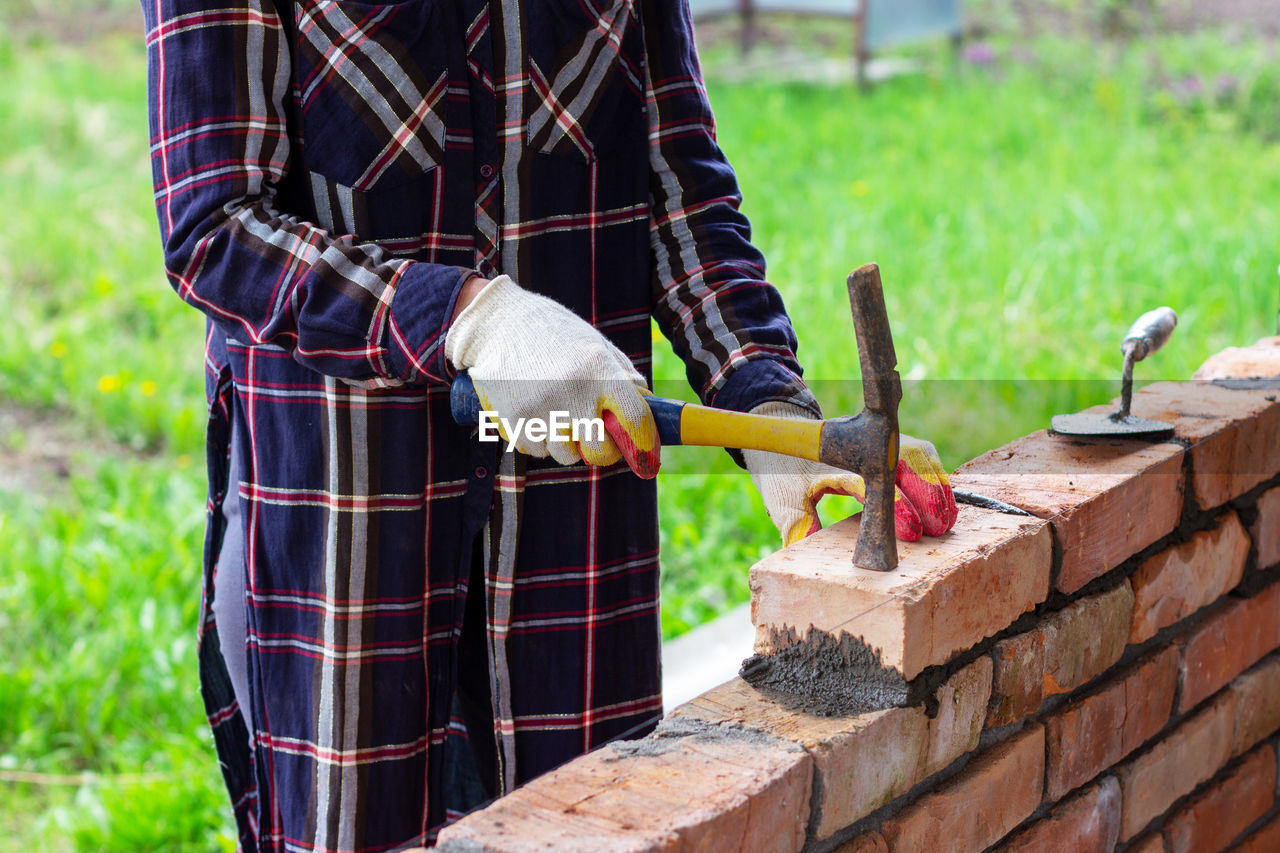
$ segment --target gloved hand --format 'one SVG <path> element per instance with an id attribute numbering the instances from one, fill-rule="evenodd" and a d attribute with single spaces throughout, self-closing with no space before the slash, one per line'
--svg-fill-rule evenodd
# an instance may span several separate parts
<path id="1" fill-rule="evenodd" d="M 564 466 L 582 460 L 594 466 L 610 465 L 624 457 L 634 472 L 647 479 L 657 474 L 661 450 L 653 417 L 641 394 L 647 384 L 625 355 L 589 323 L 556 301 L 523 289 L 504 274 L 490 281 L 455 318 L 445 338 L 445 355 L 458 370 L 468 370 L 483 408 L 514 424 L 517 418 L 539 418 L 549 422 L 551 412 L 567 411 L 569 419 L 602 418 L 608 431 L 601 437 L 584 430 L 579 440 L 531 439 L 523 433 L 517 436 L 515 450 L 539 458 L 550 456 Z"/>
<path id="2" fill-rule="evenodd" d="M 862 501 L 865 497 L 865 483 L 859 475 L 813 461 L 761 451 L 743 450 L 744 461 L 772 519 L 782 535 L 784 544 L 789 546 L 822 528 L 816 510 L 816 503 L 826 494 L 850 495 Z M 916 541 L 924 534 L 938 536 L 950 529 L 957 518 L 957 509 L 944 466 L 931 443 L 900 434 L 899 462 L 897 467 L 894 512 L 896 535 L 904 541 Z M 752 413 L 805 420 L 813 417 L 808 411 L 788 403 L 775 401 L 756 406 Z"/>

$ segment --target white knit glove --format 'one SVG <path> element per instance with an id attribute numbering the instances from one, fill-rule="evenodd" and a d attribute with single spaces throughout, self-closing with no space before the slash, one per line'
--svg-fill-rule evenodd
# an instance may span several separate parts
<path id="1" fill-rule="evenodd" d="M 865 499 L 865 484 L 862 476 L 817 462 L 763 451 L 743 450 L 744 462 L 772 520 L 779 529 L 785 545 L 790 545 L 821 529 L 815 505 L 825 494 L 851 495 L 861 501 Z M 940 535 L 950 529 L 956 518 L 956 508 L 945 469 L 931 443 L 900 434 L 900 458 L 896 475 L 894 515 L 896 535 L 904 541 L 917 541 L 923 533 Z M 752 413 L 797 419 L 812 419 L 813 415 L 799 406 L 774 400 L 755 407 Z"/>
<path id="2" fill-rule="evenodd" d="M 641 394 L 647 383 L 623 353 L 590 324 L 557 301 L 521 288 L 504 274 L 489 282 L 453 321 L 445 339 L 445 355 L 457 370 L 468 370 L 483 408 L 514 424 L 518 418 L 550 420 L 551 412 L 566 412 L 568 419 L 602 418 L 609 430 L 601 437 L 585 429 L 577 441 L 533 438 L 521 433 L 515 442 L 515 450 L 538 458 L 549 456 L 565 466 L 582 460 L 592 465 L 610 465 L 622 458 L 641 476 L 651 477 L 657 473 L 659 449 L 656 424 Z"/>

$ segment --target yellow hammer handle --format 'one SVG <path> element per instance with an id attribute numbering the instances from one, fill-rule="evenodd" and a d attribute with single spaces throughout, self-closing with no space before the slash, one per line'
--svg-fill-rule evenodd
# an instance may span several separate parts
<path id="1" fill-rule="evenodd" d="M 818 461 L 823 420 L 799 420 L 723 410 L 692 404 L 682 406 L 679 423 L 680 444 L 688 445 L 722 447 L 766 451 Z"/>

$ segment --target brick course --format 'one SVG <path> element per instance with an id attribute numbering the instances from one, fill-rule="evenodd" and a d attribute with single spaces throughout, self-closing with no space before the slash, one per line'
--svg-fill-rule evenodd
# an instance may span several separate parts
<path id="1" fill-rule="evenodd" d="M 1126 853 L 1165 853 L 1163 838 L 1159 832 L 1154 832 L 1133 841 L 1130 846 L 1126 849 Z"/>
<path id="2" fill-rule="evenodd" d="M 1258 515 L 1251 527 L 1250 531 L 1257 553 L 1257 566 L 1264 569 L 1280 564 L 1280 486 L 1264 492 L 1259 498 L 1257 504 Z"/>
<path id="3" fill-rule="evenodd" d="M 674 710 L 672 717 L 724 722 L 761 731 L 804 747 L 813 756 L 817 781 L 813 799 L 816 818 L 815 837 L 821 840 L 875 810 L 977 746 L 991 685 L 991 661 L 983 657 L 954 674 L 937 690 L 938 713 L 930 720 L 920 706 L 838 717 L 813 715 L 791 707 L 737 678 Z"/>
<path id="4" fill-rule="evenodd" d="M 1034 629 L 1001 641 L 993 647 L 993 687 L 986 727 L 996 727 L 1013 722 L 1036 711 L 1044 698 L 1076 689 L 1110 668 L 1123 654 L 1129 633 L 1134 598 L 1127 580 L 1113 589 L 1080 599 L 1048 616 Z"/>
<path id="5" fill-rule="evenodd" d="M 1276 853 L 1280 848 L 1280 818 L 1276 818 L 1248 836 L 1231 853 Z"/>
<path id="6" fill-rule="evenodd" d="M 1132 410 L 1135 415 L 1174 424 L 1176 438 L 1188 442 L 1192 473 L 1189 494 L 1201 509 L 1214 509 L 1269 479 L 1280 470 L 1280 404 L 1275 391 L 1232 390 L 1201 382 L 1191 383 L 1161 382 L 1147 386 L 1134 393 Z"/>
<path id="7" fill-rule="evenodd" d="M 1233 755 L 1239 755 L 1280 729 L 1280 655 L 1273 655 L 1232 681 L 1231 690 L 1237 697 L 1233 736 Z"/>
<path id="8" fill-rule="evenodd" d="M 1000 839 L 1030 815 L 1040 803 L 1044 765 L 1044 734 L 1041 726 L 1033 726 L 976 757 L 972 766 L 886 822 L 881 829 L 891 853 L 916 853 L 920 851 L 945 850 L 961 853 L 981 851 Z"/>
<path id="9" fill-rule="evenodd" d="M 1280 644 L 1280 583 L 1274 583 L 1253 598 L 1228 600 L 1219 605 L 1199 624 L 1185 641 L 1183 656 L 1182 689 L 1178 711 L 1186 711 L 1214 693 Z"/>
<path id="10" fill-rule="evenodd" d="M 1110 668 L 1122 656 L 1129 633 L 1134 601 L 1130 584 L 1126 581 L 1114 589 L 1078 600 L 1045 619 L 1040 630 L 1045 636 L 1043 693 L 1045 697 L 1073 690 Z"/>
<path id="11" fill-rule="evenodd" d="M 888 846 L 883 836 L 878 831 L 861 835 L 847 842 L 836 849 L 836 853 L 888 853 Z"/>
<path id="12" fill-rule="evenodd" d="M 1132 752 L 1157 733 L 1169 718 L 1177 682 L 1178 656 L 1176 649 L 1166 647 L 1131 667 L 1098 692 L 1072 703 L 1047 719 L 1046 727 L 1047 756 L 1046 797 L 1055 801 L 1088 781 Z"/>
<path id="13" fill-rule="evenodd" d="M 440 832 L 438 848 L 442 853 L 485 851 L 566 850 L 570 851 L 724 849 L 767 851 L 798 851 L 804 843 L 813 771 L 810 755 L 795 746 L 763 735 L 747 736 L 720 735 L 710 726 L 687 721 L 663 726 L 655 739 L 604 747 L 540 777 Z"/>
<path id="14" fill-rule="evenodd" d="M 1196 853 L 1221 850 L 1256 820 L 1264 815 L 1272 806 L 1276 779 L 1276 756 L 1269 744 L 1250 753 L 1240 765 L 1212 782 L 1172 815 L 1163 830 L 1167 853 Z"/>
<path id="15" fill-rule="evenodd" d="M 1123 795 L 1122 841 L 1135 836 L 1152 820 L 1168 809 L 1176 800 L 1192 791 L 1202 782 L 1214 775 L 1230 756 L 1235 709 L 1235 695 L 1225 694 L 1208 706 L 1186 720 L 1151 748 L 1118 767 L 1117 772 Z"/>
<path id="16" fill-rule="evenodd" d="M 1032 630 L 1000 641 L 993 647 L 993 682 L 986 727 L 999 727 L 1016 721 L 1038 710 L 1043 697 L 1044 671 L 1044 634 L 1038 630 Z"/>
<path id="17" fill-rule="evenodd" d="M 920 706 L 839 717 L 817 716 L 787 707 L 766 692 L 755 689 L 741 679 L 735 679 L 708 692 L 674 711 L 672 717 L 701 719 L 757 729 L 775 737 L 801 745 L 813 758 L 816 775 L 814 810 L 817 816 L 816 837 L 824 839 L 909 790 L 921 777 L 929 741 L 929 720 Z"/>
<path id="18" fill-rule="evenodd" d="M 1041 853 L 1048 850 L 1063 849 L 1063 842 L 1069 840 L 1071 853 L 1111 853 L 1119 837 L 1121 814 L 1121 795 L 1119 783 L 1113 778 L 1107 778 L 1062 802 L 1038 821 L 1012 836 L 996 848 L 994 853 Z"/>
<path id="19" fill-rule="evenodd" d="M 1072 439 L 1040 431 L 982 455 L 958 468 L 952 484 L 1007 501 L 1051 522 L 1062 553 L 1062 563 L 1055 588 L 1070 594 L 1175 529 L 1182 510 L 1182 447 L 1171 443 L 1152 443 L 1126 439 Z"/>
<path id="20" fill-rule="evenodd" d="M 1155 635 L 1159 630 L 1186 618 L 1236 586 L 1241 580 L 1250 549 L 1250 539 L 1235 512 L 1229 512 L 1222 517 L 1214 528 L 1198 532 L 1187 542 L 1165 550 L 1146 560 L 1132 577 L 1134 596 L 1134 616 L 1129 637 L 1130 643 L 1140 643 Z"/>
<path id="21" fill-rule="evenodd" d="M 957 672 L 937 691 L 938 711 L 929 724 L 928 744 L 922 777 L 930 776 L 946 767 L 960 756 L 977 748 L 982 730 L 992 682 L 992 660 L 984 656 Z"/>

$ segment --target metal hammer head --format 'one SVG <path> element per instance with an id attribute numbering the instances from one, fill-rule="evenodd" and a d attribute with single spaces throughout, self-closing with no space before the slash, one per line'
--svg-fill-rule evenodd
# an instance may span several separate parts
<path id="1" fill-rule="evenodd" d="M 865 408 L 854 417 L 832 419 L 824 426 L 821 437 L 820 457 L 824 463 L 856 472 L 865 480 L 866 498 L 853 560 L 855 567 L 878 571 L 891 571 L 898 565 L 894 520 L 895 477 L 898 458 L 898 408 L 902 392 L 878 267 L 867 263 L 848 276 L 848 287 L 861 367 Z"/>

